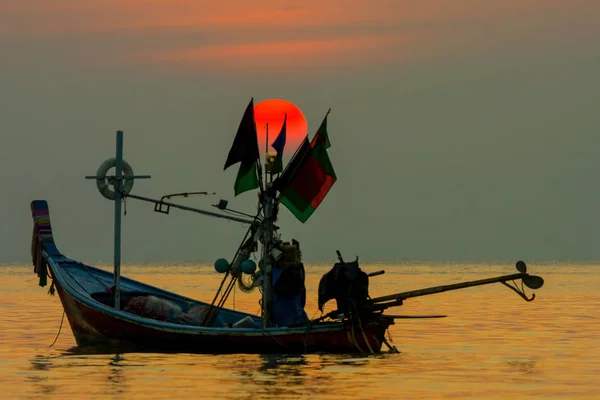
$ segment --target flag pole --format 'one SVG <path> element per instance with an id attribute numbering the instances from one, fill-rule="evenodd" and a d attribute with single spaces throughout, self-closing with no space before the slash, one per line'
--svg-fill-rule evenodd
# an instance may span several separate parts
<path id="1" fill-rule="evenodd" d="M 265 125 L 266 138 L 265 143 L 265 182 L 272 182 L 272 174 L 270 174 L 267 170 L 268 155 L 269 141 L 269 130 L 268 132 L 269 125 L 267 122 Z M 271 180 L 267 180 L 267 174 L 271 175 Z"/>
<path id="2" fill-rule="evenodd" d="M 116 131 L 116 156 L 115 177 L 114 190 L 115 194 L 114 199 L 114 255 L 114 285 L 115 289 L 114 296 L 114 307 L 116 310 L 120 310 L 120 298 L 121 294 L 120 283 L 121 261 L 121 208 L 122 196 L 121 192 L 123 185 L 122 179 L 123 177 L 123 131 Z"/>
<path id="3" fill-rule="evenodd" d="M 272 249 L 273 231 L 273 213 L 274 199 L 272 198 L 271 191 L 267 190 L 264 196 L 261 197 L 264 216 L 263 227 L 263 237 L 264 243 L 263 245 L 262 260 L 264 267 L 263 275 L 262 296 L 263 326 L 267 328 L 272 326 L 272 301 L 273 297 L 272 290 L 272 279 L 273 279 L 271 258 L 270 254 Z M 268 135 L 268 122 L 265 125 L 266 132 L 265 155 L 265 184 L 268 188 L 267 179 L 267 174 L 269 174 L 272 182 L 272 175 L 267 170 L 267 164 L 269 144 Z"/>

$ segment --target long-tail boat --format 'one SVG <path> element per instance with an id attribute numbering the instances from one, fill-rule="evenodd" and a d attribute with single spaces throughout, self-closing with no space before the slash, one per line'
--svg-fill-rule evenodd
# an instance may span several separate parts
<path id="1" fill-rule="evenodd" d="M 94 176 L 85 177 L 95 180 L 101 194 L 115 204 L 114 271 L 110 272 L 69 258 L 59 251 L 52 232 L 48 203 L 44 200 L 32 200 L 31 208 L 34 224 L 31 253 L 34 271 L 39 277 L 39 285 L 43 287 L 51 280 L 50 294 L 57 292 L 78 346 L 118 346 L 121 350 L 142 351 L 179 351 L 201 353 L 380 353 L 385 345 L 389 351 L 398 351 L 387 339 L 386 332 L 395 320 L 403 318 L 438 318 L 442 315 L 410 316 L 385 314 L 389 308 L 401 306 L 409 298 L 500 282 L 529 302 L 536 296 L 527 297 L 523 288 L 540 289 L 544 283 L 541 277 L 529 275 L 524 261 L 516 262 L 518 273 L 490 278 L 399 293 L 373 298 L 369 294 L 369 278 L 386 272 L 378 271 L 369 274 L 361 270 L 357 259 L 347 263 L 337 250 L 338 261 L 321 279 L 318 290 L 318 305 L 321 312 L 326 301 L 336 300 L 335 310 L 310 321 L 305 312 L 305 270 L 298 241 L 283 242 L 276 223 L 280 203 L 288 208 L 300 221 L 305 222 L 319 205 L 337 178 L 328 156 L 327 115 L 310 143 L 306 137 L 284 170 L 281 164 L 286 129 L 285 116 L 282 128 L 273 146 L 277 153 L 266 153 L 264 178 L 258 148 L 253 99 L 244 113 L 224 168 L 240 162 L 235 187 L 236 195 L 253 188 L 259 191 L 257 211 L 252 215 L 230 209 L 224 199 L 215 206 L 218 211 L 199 209 L 168 201 L 172 198 L 206 194 L 202 192 L 176 193 L 156 199 L 131 194 L 134 181 L 150 176 L 136 176 L 131 167 L 123 158 L 123 131 L 116 133 L 116 156 L 105 161 Z M 246 223 L 249 227 L 231 262 L 221 258 L 215 262 L 215 270 L 225 275 L 211 302 L 199 301 L 121 276 L 121 204 L 126 198 L 154 204 L 155 212 L 168 214 L 172 208 L 218 218 Z M 235 285 L 247 293 L 257 288 L 262 291 L 260 316 L 224 308 L 224 304 Z M 113 167 L 115 175 L 107 175 Z"/>

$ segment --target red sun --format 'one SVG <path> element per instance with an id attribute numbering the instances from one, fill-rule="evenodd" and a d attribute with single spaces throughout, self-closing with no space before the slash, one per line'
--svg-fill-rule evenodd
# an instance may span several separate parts
<path id="1" fill-rule="evenodd" d="M 266 124 L 268 123 L 269 146 L 268 150 L 271 154 L 275 152 L 271 145 L 277 137 L 282 127 L 285 115 L 287 113 L 286 142 L 284 150 L 284 155 L 292 155 L 304 138 L 308 133 L 308 128 L 306 119 L 300 109 L 292 103 L 284 100 L 276 99 L 271 99 L 260 102 L 254 106 L 257 134 L 260 154 L 264 154 L 265 149 L 266 129 Z"/>

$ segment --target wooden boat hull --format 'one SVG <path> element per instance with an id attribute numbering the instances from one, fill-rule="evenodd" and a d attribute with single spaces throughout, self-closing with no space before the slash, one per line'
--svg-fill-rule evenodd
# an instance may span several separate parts
<path id="1" fill-rule="evenodd" d="M 69 289 L 62 286 L 59 279 L 55 279 L 55 285 L 78 346 L 117 346 L 125 349 L 155 351 L 182 351 L 194 353 L 209 353 L 214 354 L 233 353 L 303 353 L 324 352 L 331 353 L 380 352 L 384 335 L 388 325 L 385 321 L 367 323 L 362 330 L 358 327 L 353 328 L 347 323 L 326 323 L 311 327 L 254 329 L 218 328 L 211 328 L 171 324 L 140 317 L 112 309 L 100 304 L 93 304 L 94 300 L 85 301 L 70 293 Z M 61 272 L 53 271 L 53 276 L 58 276 Z"/>

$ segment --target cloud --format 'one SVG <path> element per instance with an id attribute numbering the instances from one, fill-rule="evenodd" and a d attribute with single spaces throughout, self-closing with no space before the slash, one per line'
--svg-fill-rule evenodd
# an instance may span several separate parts
<path id="1" fill-rule="evenodd" d="M 265 68 L 274 70 L 281 67 L 310 70 L 321 68 L 387 64 L 460 52 L 480 52 L 497 42 L 516 43 L 535 39 L 551 42 L 553 26 L 573 15 L 600 15 L 600 3 L 584 0 L 569 2 L 554 0 L 508 0 L 501 2 L 483 2 L 479 0 L 374 0 L 304 1 L 300 3 L 282 0 L 241 1 L 143 0 L 117 1 L 32 0 L 25 2 L 9 2 L 0 17 L 0 42 L 8 42 L 15 52 L 30 48 L 52 48 L 60 51 L 62 57 L 77 65 L 88 64 L 98 68 L 129 65 L 174 68 L 243 70 Z"/>
<path id="2" fill-rule="evenodd" d="M 133 56 L 129 61 L 141 63 L 152 63 L 187 64 L 206 67 L 223 67 L 239 69 L 268 67 L 275 68 L 304 68 L 311 65 L 315 67 L 332 66 L 341 63 L 345 63 L 350 67 L 367 63 L 381 61 L 389 57 L 389 46 L 408 46 L 411 38 L 407 37 L 364 37 L 300 40 L 277 40 L 238 44 L 229 44 L 193 47 L 175 51 L 169 50 L 153 52 Z"/>
<path id="3" fill-rule="evenodd" d="M 7 4 L 0 19 L 3 32 L 17 35 L 88 34 L 101 32 L 110 33 L 142 29 L 173 30 L 185 29 L 206 30 L 251 29 L 292 29 L 296 27 L 353 25 L 368 23 L 393 23 L 406 25 L 479 20 L 490 17 L 494 19 L 531 12 L 582 12 L 588 8 L 599 8 L 590 1 L 567 2 L 556 0 L 508 0 L 501 2 L 482 2 L 478 0 L 458 0 L 454 1 L 440 0 L 421 1 L 411 0 L 343 0 L 325 2 L 314 0 L 304 0 L 301 7 L 292 6 L 290 1 L 280 1 L 267 0 L 250 2 L 239 0 L 231 0 L 224 2 L 184 0 L 161 1 L 135 0 L 126 2 L 110 0 L 101 1 L 43 0 L 31 0 L 26 2 L 12 2 Z"/>

